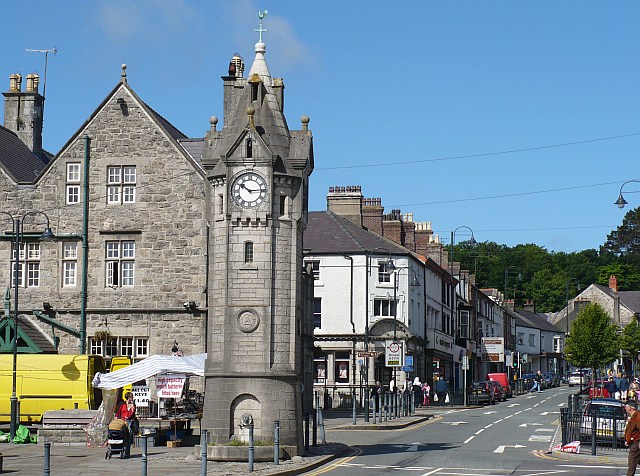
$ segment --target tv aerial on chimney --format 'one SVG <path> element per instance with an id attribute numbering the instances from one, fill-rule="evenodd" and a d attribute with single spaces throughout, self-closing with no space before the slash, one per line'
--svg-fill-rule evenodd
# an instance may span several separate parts
<path id="1" fill-rule="evenodd" d="M 57 48 L 58 47 L 54 46 L 50 49 L 30 49 L 28 48 L 25 50 L 26 52 L 43 53 L 45 54 L 45 63 L 43 83 L 43 99 L 46 99 L 46 83 L 47 79 L 48 57 L 49 53 L 57 54 Z M 44 108 L 44 102 L 43 104 L 43 110 Z"/>

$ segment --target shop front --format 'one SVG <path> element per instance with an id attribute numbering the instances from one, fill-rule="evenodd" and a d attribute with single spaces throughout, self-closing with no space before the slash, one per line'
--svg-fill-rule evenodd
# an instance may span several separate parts
<path id="1" fill-rule="evenodd" d="M 426 362 L 428 373 L 426 377 L 429 385 L 433 386 L 437 378 L 444 378 L 447 382 L 450 388 L 454 385 L 454 364 L 453 354 L 455 345 L 452 337 L 437 330 L 432 329 L 428 331 L 426 349 Z"/>

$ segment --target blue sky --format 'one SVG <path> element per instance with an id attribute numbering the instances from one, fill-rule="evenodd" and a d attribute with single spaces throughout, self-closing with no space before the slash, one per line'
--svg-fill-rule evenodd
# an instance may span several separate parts
<path id="1" fill-rule="evenodd" d="M 25 52 L 26 48 L 45 49 L 57 46 L 57 55 L 50 54 L 47 78 L 44 147 L 56 153 L 119 81 L 121 64 L 126 62 L 129 84 L 152 107 L 190 137 L 203 137 L 212 114 L 222 118 L 222 77 L 235 51 L 242 55 L 248 68 L 252 63 L 259 9 L 267 9 L 266 58 L 273 76 L 284 78 L 286 89 L 285 111 L 291 129 L 300 129 L 300 116 L 308 114 L 314 137 L 316 169 L 310 179 L 310 210 L 325 210 L 329 185 L 362 185 L 365 197 L 380 197 L 387 213 L 394 209 L 413 214 L 414 221 L 429 221 L 446 244 L 457 227 L 456 242 L 469 238 L 465 226 L 473 229 L 476 240 L 508 244 L 535 243 L 551 251 L 575 251 L 599 247 L 631 207 L 640 206 L 639 184 L 629 183 L 624 189 L 629 206 L 622 211 L 613 205 L 623 181 L 640 178 L 636 164 L 640 140 L 639 1 L 566 1 L 332 1 L 314 2 L 274 1 L 118 0 L 48 1 L 13 2 L 4 18 L 0 57 L 0 91 L 7 91 L 11 73 L 44 73 L 44 54 Z"/>

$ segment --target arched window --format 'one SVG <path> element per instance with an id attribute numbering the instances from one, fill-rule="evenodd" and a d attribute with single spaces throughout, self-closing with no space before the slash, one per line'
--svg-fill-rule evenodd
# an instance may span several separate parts
<path id="1" fill-rule="evenodd" d="M 244 262 L 247 263 L 252 263 L 253 261 L 253 242 L 245 242 L 244 247 Z"/>

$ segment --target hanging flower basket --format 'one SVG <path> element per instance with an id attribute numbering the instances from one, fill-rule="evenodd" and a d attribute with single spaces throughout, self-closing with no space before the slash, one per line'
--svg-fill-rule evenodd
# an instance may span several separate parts
<path id="1" fill-rule="evenodd" d="M 111 336 L 111 333 L 108 331 L 104 330 L 100 330 L 95 332 L 94 337 L 97 341 L 101 341 L 105 340 Z"/>

